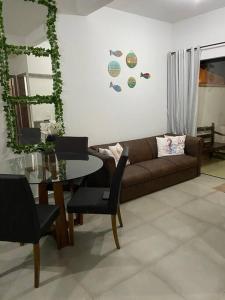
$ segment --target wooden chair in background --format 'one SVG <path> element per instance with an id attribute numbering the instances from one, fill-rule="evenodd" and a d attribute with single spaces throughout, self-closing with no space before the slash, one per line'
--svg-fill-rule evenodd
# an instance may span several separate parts
<path id="1" fill-rule="evenodd" d="M 221 154 L 225 149 L 225 143 L 217 142 L 215 140 L 215 136 L 217 135 L 225 137 L 225 134 L 222 133 L 215 130 L 215 125 L 216 124 L 212 123 L 211 126 L 198 127 L 197 130 L 197 136 L 202 138 L 203 140 L 203 153 L 207 153 L 211 158 L 216 152 L 217 154 L 219 153 Z"/>

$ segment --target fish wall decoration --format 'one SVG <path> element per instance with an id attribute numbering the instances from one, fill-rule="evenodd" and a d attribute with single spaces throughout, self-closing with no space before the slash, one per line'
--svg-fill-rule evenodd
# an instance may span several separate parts
<path id="1" fill-rule="evenodd" d="M 134 88 L 136 84 L 136 80 L 135 77 L 129 77 L 128 80 L 128 85 L 130 88 Z"/>
<path id="2" fill-rule="evenodd" d="M 117 92 L 121 92 L 122 90 L 122 88 L 118 85 L 114 85 L 111 81 L 110 83 L 110 88 L 112 88 Z"/>
<path id="3" fill-rule="evenodd" d="M 119 76 L 121 69 L 119 62 L 115 61 L 111 61 L 110 63 L 109 61 L 108 68 L 108 72 L 112 77 L 116 77 Z"/>
<path id="4" fill-rule="evenodd" d="M 140 77 L 142 77 L 146 79 L 148 79 L 152 76 L 148 73 L 142 73 L 141 71 Z"/>
<path id="5" fill-rule="evenodd" d="M 110 56 L 113 55 L 117 57 L 121 57 L 123 55 L 122 51 L 118 50 L 115 51 L 111 50 L 110 51 Z"/>
<path id="6" fill-rule="evenodd" d="M 137 58 L 136 54 L 132 51 L 131 51 L 127 54 L 126 58 L 126 62 L 128 67 L 130 68 L 134 68 L 137 64 Z"/>

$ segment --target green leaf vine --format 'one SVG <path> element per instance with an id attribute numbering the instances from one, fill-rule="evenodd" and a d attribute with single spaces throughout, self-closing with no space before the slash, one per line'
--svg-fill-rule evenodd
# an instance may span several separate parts
<path id="1" fill-rule="evenodd" d="M 36 104 L 51 103 L 55 105 L 55 112 L 56 122 L 63 124 L 63 104 L 61 99 L 62 87 L 63 83 L 62 83 L 60 67 L 60 57 L 57 36 L 55 27 L 57 10 L 55 0 L 23 0 L 25 1 L 29 1 L 37 4 L 44 5 L 48 8 L 47 21 L 46 19 L 47 31 L 47 37 L 50 45 L 50 49 L 40 48 L 41 47 L 22 46 L 24 45 L 19 46 L 7 44 L 7 41 L 5 35 L 3 21 L 3 0 L 0 0 L 0 83 L 3 89 L 2 95 L 2 99 L 4 103 L 4 109 L 6 118 L 7 134 L 8 141 L 7 146 L 12 148 L 15 153 L 19 153 L 23 152 L 28 153 L 40 150 L 52 150 L 52 143 L 41 143 L 37 145 L 21 145 L 17 143 L 16 122 L 16 104 Z M 53 91 L 52 95 L 40 96 L 41 95 L 31 96 L 24 96 L 14 97 L 10 96 L 9 83 L 10 76 L 9 71 L 9 65 L 8 58 L 10 54 L 19 55 L 33 55 L 37 57 L 51 57 L 53 85 Z M 64 124 L 63 126 L 63 133 L 64 131 Z"/>

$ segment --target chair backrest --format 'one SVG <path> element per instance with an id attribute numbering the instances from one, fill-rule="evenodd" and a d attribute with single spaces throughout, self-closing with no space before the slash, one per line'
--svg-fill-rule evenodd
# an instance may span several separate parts
<path id="1" fill-rule="evenodd" d="M 128 147 L 125 147 L 119 160 L 117 167 L 113 176 L 110 188 L 109 203 L 109 207 L 112 214 L 116 214 L 120 196 L 121 184 L 122 179 L 123 175 L 126 165 L 128 158 L 129 150 L 128 152 Z"/>
<path id="2" fill-rule="evenodd" d="M 40 238 L 40 227 L 36 208 L 34 200 L 33 195 L 28 182 L 25 176 L 21 175 L 2 175 L 1 173 L 0 178 L 0 240 L 3 241 L 19 242 L 28 243 L 37 243 Z"/>
<path id="3" fill-rule="evenodd" d="M 40 128 L 21 128 L 19 134 L 19 143 L 23 145 L 32 144 L 39 144 L 41 141 L 41 133 Z"/>
<path id="4" fill-rule="evenodd" d="M 55 148 L 56 154 L 59 159 L 88 159 L 88 137 L 80 137 L 64 136 L 62 137 L 56 137 L 55 142 Z"/>

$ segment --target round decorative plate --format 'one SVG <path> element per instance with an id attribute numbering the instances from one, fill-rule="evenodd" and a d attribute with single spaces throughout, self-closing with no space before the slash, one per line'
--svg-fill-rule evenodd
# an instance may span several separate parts
<path id="1" fill-rule="evenodd" d="M 119 76 L 121 69 L 120 64 L 116 61 L 112 61 L 110 62 L 109 62 L 108 66 L 108 70 L 109 74 L 113 77 L 115 77 Z"/>
<path id="2" fill-rule="evenodd" d="M 128 67 L 133 68 L 137 65 L 137 57 L 135 53 L 131 51 L 131 52 L 128 53 L 126 57 L 126 62 Z"/>
<path id="3" fill-rule="evenodd" d="M 128 85 L 130 88 L 134 88 L 136 84 L 136 80 L 135 77 L 129 77 L 128 80 Z"/>

